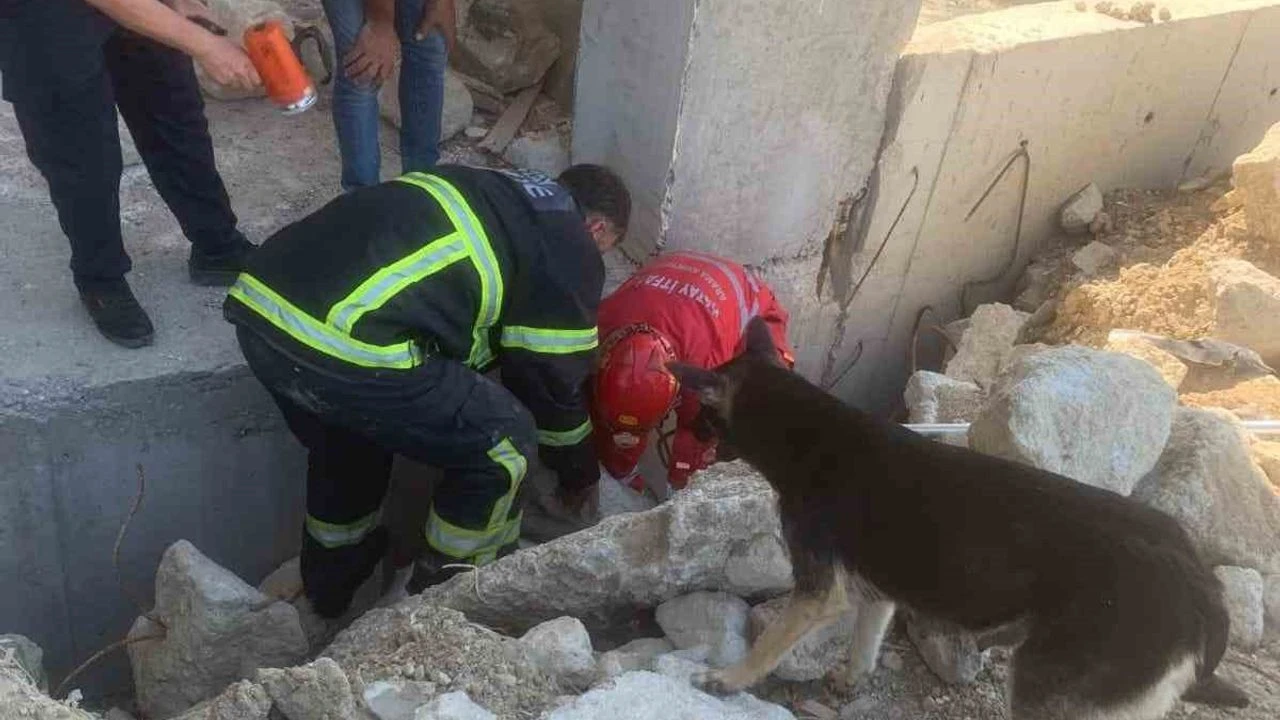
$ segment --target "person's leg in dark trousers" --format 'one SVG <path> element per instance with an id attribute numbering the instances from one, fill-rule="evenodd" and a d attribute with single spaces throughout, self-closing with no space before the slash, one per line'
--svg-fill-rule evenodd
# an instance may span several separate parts
<path id="1" fill-rule="evenodd" d="M 203 285 L 229 285 L 234 281 L 251 246 L 237 229 L 237 220 L 216 164 L 203 101 L 191 59 L 182 53 L 121 28 L 107 40 L 104 53 L 117 104 L 159 194 L 176 217 L 192 248 L 189 269 L 192 280 Z"/>
<path id="2" fill-rule="evenodd" d="M 300 569 L 306 594 L 317 613 L 324 617 L 337 617 L 346 610 L 359 586 L 371 575 L 383 558 L 387 548 L 387 533 L 379 524 L 379 510 L 388 486 L 393 455 L 361 435 L 329 423 L 280 394 L 272 393 L 291 431 L 308 450 L 306 514 L 300 557 Z"/>

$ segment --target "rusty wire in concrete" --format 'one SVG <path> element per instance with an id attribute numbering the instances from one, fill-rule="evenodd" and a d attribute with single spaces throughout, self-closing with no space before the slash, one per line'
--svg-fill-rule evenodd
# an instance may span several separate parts
<path id="1" fill-rule="evenodd" d="M 1024 139 L 965 217 L 964 222 L 968 222 L 982 206 L 1019 159 L 1025 159 L 1023 178 L 1020 193 L 1013 246 L 1007 260 L 995 274 L 982 279 L 969 281 L 962 286 L 960 296 L 960 310 L 963 317 L 969 316 L 971 312 L 968 306 L 968 295 L 971 287 L 989 285 L 999 282 L 1013 266 L 1016 262 L 1021 249 L 1024 220 L 1030 181 L 1032 160 L 1028 148 L 1028 141 Z"/>

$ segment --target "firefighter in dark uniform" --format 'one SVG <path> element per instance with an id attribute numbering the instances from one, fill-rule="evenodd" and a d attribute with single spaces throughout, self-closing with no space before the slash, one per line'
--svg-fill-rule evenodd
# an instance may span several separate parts
<path id="1" fill-rule="evenodd" d="M 293 433 L 309 451 L 301 571 L 305 592 L 317 614 L 340 616 L 385 555 L 389 538 L 378 520 L 395 452 L 442 470 L 425 529 L 429 557 L 418 561 L 413 589 L 438 582 L 458 571 L 449 564 L 483 565 L 515 547 L 522 519 L 518 492 L 534 453 L 558 476 L 561 502 L 579 508 L 599 479 L 583 387 L 597 348 L 596 313 L 604 281 L 602 254 L 625 232 L 630 212 L 629 192 L 615 174 L 599 166 L 577 165 L 555 180 L 534 171 L 498 171 L 443 165 L 429 174 L 416 173 L 344 195 L 266 240 L 232 289 L 224 307 L 252 371 L 273 395 Z M 500 369 L 501 385 L 484 375 L 493 367 Z M 412 564 L 396 572 L 407 580 Z"/>
<path id="2" fill-rule="evenodd" d="M 243 49 L 228 40 L 214 35 L 183 16 L 209 15 L 206 7 L 190 0 L 0 0 L 0 67 L 4 99 L 12 102 L 30 160 L 46 179 L 60 225 L 70 241 L 73 279 L 85 306 L 103 336 L 128 348 L 151 343 L 154 327 L 124 278 L 132 265 L 122 243 L 119 196 L 122 161 L 116 107 L 126 123 L 153 182 L 192 245 L 188 268 L 193 283 L 226 286 L 235 280 L 252 246 L 237 229 L 237 221 L 217 169 L 192 57 L 217 81 L 240 88 L 252 88 L 261 82 Z"/>

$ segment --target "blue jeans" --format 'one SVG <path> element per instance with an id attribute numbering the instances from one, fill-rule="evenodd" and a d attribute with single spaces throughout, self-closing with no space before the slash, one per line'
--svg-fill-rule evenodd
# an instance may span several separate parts
<path id="1" fill-rule="evenodd" d="M 402 118 L 400 141 L 402 172 L 428 171 L 438 163 L 447 57 L 443 36 L 435 30 L 420 42 L 413 38 L 425 0 L 397 0 L 395 24 L 401 45 L 399 96 Z M 333 31 L 338 62 L 333 95 L 334 122 L 342 160 L 342 188 L 348 191 L 377 184 L 380 180 L 378 89 L 354 82 L 341 71 L 342 59 L 353 46 L 365 21 L 363 0 L 323 0 L 323 6 Z"/>

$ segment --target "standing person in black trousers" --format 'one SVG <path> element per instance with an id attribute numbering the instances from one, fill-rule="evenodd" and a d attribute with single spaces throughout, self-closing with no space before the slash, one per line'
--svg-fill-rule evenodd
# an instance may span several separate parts
<path id="1" fill-rule="evenodd" d="M 183 16 L 208 15 L 207 7 L 190 0 L 0 0 L 0 69 L 4 98 L 13 104 L 30 159 L 45 177 L 62 229 L 70 241 L 73 279 L 86 308 L 104 337 L 128 348 L 151 344 L 154 328 L 124 278 L 132 263 L 123 246 L 120 224 L 119 183 L 123 165 L 115 110 L 118 106 L 156 187 L 192 244 L 188 265 L 191 281 L 203 285 L 231 285 L 253 247 L 242 235 L 214 161 L 213 147 L 191 58 L 195 58 L 213 79 L 233 87 L 252 88 L 261 82 L 241 47 L 207 31 Z"/>

